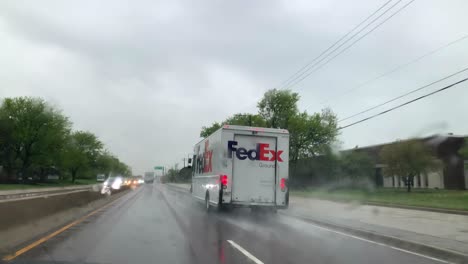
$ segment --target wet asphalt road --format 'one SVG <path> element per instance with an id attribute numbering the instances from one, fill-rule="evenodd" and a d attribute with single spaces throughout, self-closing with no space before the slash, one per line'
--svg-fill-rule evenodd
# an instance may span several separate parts
<path id="1" fill-rule="evenodd" d="M 16 258 L 12 263 L 236 263 L 254 263 L 227 241 L 230 240 L 237 244 L 264 263 L 380 263 L 441 263 L 437 261 L 328 231 L 303 221 L 283 215 L 265 215 L 253 214 L 247 209 L 241 209 L 220 213 L 205 213 L 202 204 L 192 199 L 189 195 L 159 184 L 150 184 L 142 186 L 119 199 L 111 205 L 88 218 L 84 221 Z"/>

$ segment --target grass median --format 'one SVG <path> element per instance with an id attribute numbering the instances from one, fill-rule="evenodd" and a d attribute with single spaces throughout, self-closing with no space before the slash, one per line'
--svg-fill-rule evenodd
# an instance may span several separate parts
<path id="1" fill-rule="evenodd" d="M 394 205 L 415 206 L 468 211 L 468 191 L 447 190 L 427 189 L 413 189 L 410 193 L 406 192 L 406 189 L 382 188 L 378 188 L 372 191 L 361 190 L 357 189 L 338 189 L 334 190 L 316 189 L 292 190 L 292 195 L 296 196 L 330 200 L 336 201 L 347 202 L 355 201 L 364 203 L 367 202 L 374 202 L 389 205 Z"/>
<path id="2" fill-rule="evenodd" d="M 58 187 L 73 186 L 86 185 L 95 184 L 98 182 L 94 179 L 77 179 L 74 184 L 69 180 L 60 181 L 54 182 L 43 183 L 29 184 L 0 184 L 0 191 L 3 190 L 17 190 L 28 189 L 43 188 Z"/>

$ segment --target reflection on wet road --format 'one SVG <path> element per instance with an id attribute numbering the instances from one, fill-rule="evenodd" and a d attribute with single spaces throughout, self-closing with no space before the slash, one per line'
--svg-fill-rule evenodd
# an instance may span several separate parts
<path id="1" fill-rule="evenodd" d="M 186 193 L 179 192 L 157 183 L 142 186 L 119 199 L 115 203 L 77 225 L 16 258 L 13 262 L 28 263 L 169 263 L 311 263 L 439 263 L 433 260 L 399 251 L 386 247 L 334 233 L 294 218 L 271 214 L 253 214 L 247 209 L 242 209 L 219 213 L 206 213 L 199 202 L 194 200 Z"/>

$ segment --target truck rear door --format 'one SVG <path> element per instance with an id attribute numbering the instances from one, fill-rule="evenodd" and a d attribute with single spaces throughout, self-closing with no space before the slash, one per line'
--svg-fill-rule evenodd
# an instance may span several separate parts
<path id="1" fill-rule="evenodd" d="M 235 203 L 264 204 L 275 204 L 276 155 L 277 137 L 234 134 L 234 143 L 231 144 L 231 153 L 233 162 L 232 193 L 232 201 Z"/>

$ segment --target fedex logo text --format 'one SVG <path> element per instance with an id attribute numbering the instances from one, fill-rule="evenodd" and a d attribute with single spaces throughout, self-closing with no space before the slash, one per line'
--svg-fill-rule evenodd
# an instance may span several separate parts
<path id="1" fill-rule="evenodd" d="M 239 160 L 244 160 L 248 158 L 250 160 L 273 161 L 277 160 L 279 162 L 283 162 L 281 155 L 283 153 L 282 149 L 277 151 L 268 149 L 269 148 L 269 144 L 262 143 L 258 143 L 255 149 L 248 150 L 242 147 L 237 148 L 238 142 L 236 141 L 228 141 L 228 157 L 231 159 L 234 151 L 236 156 Z"/>
<path id="2" fill-rule="evenodd" d="M 194 169 L 197 174 L 202 174 L 210 172 L 212 172 L 213 165 L 212 161 L 213 155 L 213 150 L 209 150 L 209 140 L 205 140 L 205 148 L 203 153 L 200 153 L 200 147 L 198 147 L 197 154 L 198 152 L 197 157 L 194 162 Z"/>

